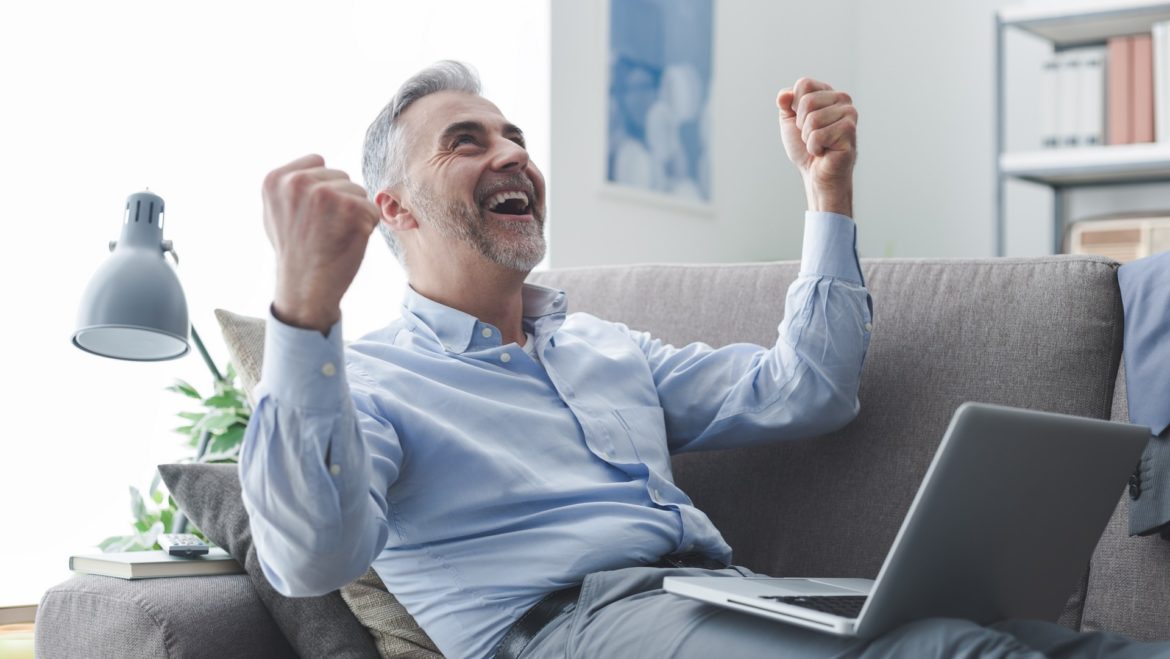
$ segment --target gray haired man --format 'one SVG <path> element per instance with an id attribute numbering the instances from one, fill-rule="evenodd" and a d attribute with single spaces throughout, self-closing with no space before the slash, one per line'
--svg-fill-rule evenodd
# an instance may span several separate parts
<path id="1" fill-rule="evenodd" d="M 260 561 L 275 589 L 289 595 L 325 594 L 373 568 L 448 657 L 1041 656 L 1045 653 L 1095 656 L 1120 650 L 1146 657 L 1161 649 L 1106 635 L 1081 636 L 1047 623 L 1012 623 L 994 631 L 956 620 L 923 620 L 868 644 L 755 619 L 666 594 L 660 588 L 664 575 L 741 575 L 721 534 L 671 479 L 670 454 L 824 435 L 848 423 L 858 412 L 857 387 L 871 329 L 872 309 L 857 260 L 851 202 L 857 114 L 849 95 L 805 78 L 777 95 L 781 142 L 803 179 L 808 200 L 801 274 L 789 290 L 774 346 L 669 346 L 641 331 L 584 314 L 568 314 L 565 293 L 524 283 L 544 254 L 545 182 L 525 149 L 524 133 L 479 93 L 478 79 L 462 64 L 442 61 L 409 79 L 369 128 L 364 162 L 365 189 L 311 155 L 272 171 L 264 182 L 265 225 L 278 257 L 278 280 L 267 328 L 264 371 L 241 457 L 241 481 Z M 407 270 L 410 284 L 400 320 L 343 347 L 340 304 L 377 226 Z"/>

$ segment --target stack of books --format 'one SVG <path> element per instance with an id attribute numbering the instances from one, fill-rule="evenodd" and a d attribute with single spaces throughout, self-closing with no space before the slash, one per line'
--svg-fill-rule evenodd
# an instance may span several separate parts
<path id="1" fill-rule="evenodd" d="M 78 572 L 130 579 L 231 574 L 244 573 L 243 568 L 223 549 L 215 547 L 206 555 L 195 557 L 177 557 L 162 551 L 142 551 L 73 556 L 69 560 L 70 569 Z"/>
<path id="2" fill-rule="evenodd" d="M 1110 38 L 1105 45 L 1072 48 L 1059 51 L 1044 62 L 1042 78 L 1043 90 L 1042 143 L 1045 148 L 1061 148 L 1170 141 L 1170 22 L 1154 23 L 1151 33 Z"/>

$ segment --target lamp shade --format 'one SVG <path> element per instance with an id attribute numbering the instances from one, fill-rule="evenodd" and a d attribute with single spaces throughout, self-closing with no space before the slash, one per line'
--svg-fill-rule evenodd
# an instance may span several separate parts
<path id="1" fill-rule="evenodd" d="M 180 357 L 189 350 L 188 337 L 189 320 L 185 296 L 175 270 L 163 257 L 171 245 L 163 239 L 164 202 L 161 197 L 149 192 L 139 192 L 128 197 L 120 239 L 111 245 L 112 254 L 91 278 L 80 303 L 73 343 L 83 350 L 103 356 L 134 361 L 158 361 Z"/>

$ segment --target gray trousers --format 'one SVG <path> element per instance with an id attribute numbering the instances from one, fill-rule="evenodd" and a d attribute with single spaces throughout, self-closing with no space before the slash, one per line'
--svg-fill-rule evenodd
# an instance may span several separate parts
<path id="1" fill-rule="evenodd" d="M 547 625 L 525 650 L 523 659 L 677 658 L 712 659 L 748 659 L 756 657 L 825 657 L 854 658 L 899 657 L 994 658 L 1103 657 L 1122 659 L 1170 656 L 1170 643 L 1139 643 L 1119 635 L 1099 632 L 1081 634 L 1052 623 L 1037 621 L 1009 621 L 986 627 L 956 619 L 928 619 L 906 625 L 871 641 L 834 636 L 722 608 L 670 594 L 660 589 L 664 576 L 736 576 L 752 574 L 742 567 L 719 570 L 639 567 L 591 574 L 585 579 L 577 605 Z"/>

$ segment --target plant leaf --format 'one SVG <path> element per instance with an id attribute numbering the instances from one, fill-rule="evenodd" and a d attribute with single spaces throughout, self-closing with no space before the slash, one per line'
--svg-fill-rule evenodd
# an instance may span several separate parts
<path id="1" fill-rule="evenodd" d="M 219 408 L 231 408 L 238 407 L 238 402 L 235 397 L 228 392 L 224 392 L 203 400 L 203 404 L 208 407 Z"/>
<path id="2" fill-rule="evenodd" d="M 139 490 L 135 486 L 130 486 L 131 508 L 131 512 L 135 520 L 140 520 L 146 517 L 147 514 L 143 498 Z"/>
<path id="3" fill-rule="evenodd" d="M 228 453 L 236 454 L 244 436 L 245 427 L 237 424 L 233 426 L 223 433 L 212 437 L 209 447 L 209 451 L 217 454 Z"/>
<path id="4" fill-rule="evenodd" d="M 182 394 L 195 399 L 202 399 L 202 397 L 192 385 L 180 379 L 176 379 L 174 384 L 165 388 L 167 390 Z"/>
<path id="5" fill-rule="evenodd" d="M 203 430 L 218 434 L 223 432 L 240 421 L 240 417 L 232 412 L 226 412 L 228 413 L 208 414 L 200 424 Z"/>
<path id="6" fill-rule="evenodd" d="M 111 536 L 101 541 L 98 545 L 99 549 L 104 553 L 118 551 L 122 550 L 118 548 L 125 544 L 128 538 L 133 538 L 133 536 Z"/>

